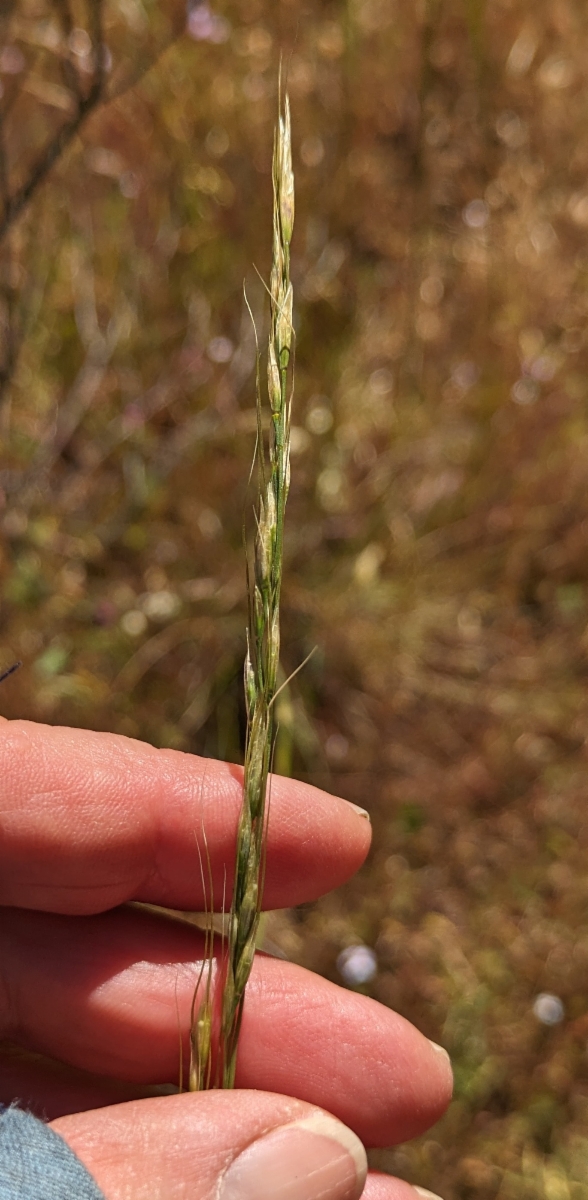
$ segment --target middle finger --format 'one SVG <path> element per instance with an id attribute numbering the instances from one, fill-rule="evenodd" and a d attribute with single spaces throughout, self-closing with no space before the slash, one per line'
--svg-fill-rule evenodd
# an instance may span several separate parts
<path id="1" fill-rule="evenodd" d="M 193 929 L 130 908 L 87 918 L 67 918 L 12 909 L 5 912 L 0 937 L 0 960 L 3 964 L 5 995 L 0 998 L 0 1034 L 81 1068 L 133 1082 L 178 1082 L 180 1039 L 187 1051 L 190 1008 L 203 941 Z M 351 1126 L 368 1145 L 386 1145 L 412 1137 L 429 1127 L 443 1112 L 451 1093 L 451 1072 L 447 1058 L 403 1018 L 368 998 L 346 991 L 292 964 L 258 956 L 247 995 L 239 1053 L 238 1086 L 289 1094 L 322 1106 Z"/>

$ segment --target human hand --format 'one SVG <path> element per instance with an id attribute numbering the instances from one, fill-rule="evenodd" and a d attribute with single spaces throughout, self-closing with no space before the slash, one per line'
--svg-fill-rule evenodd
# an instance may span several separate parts
<path id="1" fill-rule="evenodd" d="M 294 965 L 259 955 L 248 987 L 239 1052 L 236 1091 L 150 1097 L 113 1103 L 122 1093 L 112 1080 L 127 1081 L 127 1095 L 138 1095 L 151 1084 L 177 1082 L 180 1038 L 187 1049 L 190 1005 L 203 943 L 194 929 L 124 905 L 132 899 L 189 911 L 205 908 L 196 841 L 205 828 L 215 890 L 222 895 L 225 867 L 230 878 L 242 775 L 240 768 L 142 744 L 120 736 L 4 721 L 0 725 L 0 904 L 5 905 L 0 932 L 0 1037 L 102 1077 L 94 1082 L 49 1075 L 34 1063 L 0 1062 L 0 1101 L 30 1097 L 53 1119 L 52 1126 L 80 1157 L 110 1200 L 319 1200 L 415 1200 L 415 1190 L 403 1182 L 371 1172 L 362 1193 L 366 1162 L 362 1146 L 387 1146 L 420 1134 L 439 1118 L 451 1097 L 451 1072 L 447 1058 L 404 1019 L 368 998 L 346 991 Z M 340 884 L 360 866 L 370 845 L 369 823 L 350 804 L 307 785 L 273 777 L 264 904 L 272 909 L 311 900 Z"/>

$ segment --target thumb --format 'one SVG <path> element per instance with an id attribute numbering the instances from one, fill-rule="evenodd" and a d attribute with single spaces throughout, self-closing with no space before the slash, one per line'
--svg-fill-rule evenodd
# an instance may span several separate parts
<path id="1" fill-rule="evenodd" d="M 147 1099 L 59 1118 L 51 1124 L 83 1162 L 109 1200 L 206 1200 L 292 1200 L 358 1200 L 363 1191 L 367 1168 L 365 1150 L 355 1134 L 335 1118 L 311 1105 L 271 1093 L 247 1091 L 214 1091 L 202 1093 Z"/>

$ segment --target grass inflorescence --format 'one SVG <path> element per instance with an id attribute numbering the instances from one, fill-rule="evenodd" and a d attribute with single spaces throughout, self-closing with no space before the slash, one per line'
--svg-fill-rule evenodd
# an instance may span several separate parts
<path id="1" fill-rule="evenodd" d="M 284 519 L 290 479 L 291 368 L 294 337 L 292 319 L 293 294 L 290 276 L 290 248 L 294 219 L 294 179 L 292 167 L 290 107 L 287 95 L 281 107 L 274 139 L 273 164 L 273 240 L 270 282 L 270 328 L 267 356 L 267 395 L 270 413 L 268 446 L 264 440 L 263 404 L 259 368 L 257 374 L 258 433 L 256 458 L 259 492 L 255 508 L 255 533 L 253 561 L 248 570 L 249 612 L 244 680 L 247 721 L 243 799 L 237 834 L 234 886 L 226 936 L 222 941 L 222 993 L 217 1040 L 213 1035 L 215 1017 L 211 983 L 214 953 L 213 933 L 206 941 L 205 962 L 192 1015 L 190 1090 L 201 1090 L 211 1085 L 229 1088 L 234 1085 L 237 1049 L 246 986 L 254 958 L 262 898 L 268 803 L 268 780 L 275 740 L 274 700 L 277 690 L 280 643 L 280 596 L 282 576 Z M 213 1055 L 213 1041 L 219 1042 Z"/>

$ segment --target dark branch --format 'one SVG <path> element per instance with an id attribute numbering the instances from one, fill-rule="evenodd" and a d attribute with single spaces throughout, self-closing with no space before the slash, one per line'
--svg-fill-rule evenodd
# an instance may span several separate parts
<path id="1" fill-rule="evenodd" d="M 73 64 L 69 55 L 60 55 L 60 66 L 65 85 L 72 91 L 79 103 L 82 95 L 80 87 L 79 75 Z M 67 46 L 74 27 L 70 6 L 67 0 L 54 0 L 54 4 L 60 23 L 64 41 Z"/>
<path id="2" fill-rule="evenodd" d="M 2 682 L 18 670 L 22 666 L 22 662 L 18 661 L 10 667 L 3 672 L 0 676 L 0 683 Z"/>
<path id="3" fill-rule="evenodd" d="M 70 121 L 64 124 L 41 152 L 30 171 L 28 178 L 10 195 L 6 198 L 3 215 L 0 221 L 0 242 L 4 237 L 10 228 L 26 207 L 90 115 L 103 98 L 104 82 L 104 57 L 102 31 L 102 10 L 103 0 L 90 0 L 90 20 L 94 59 L 94 70 L 91 84 L 86 96 L 78 95 L 76 110 Z"/>

